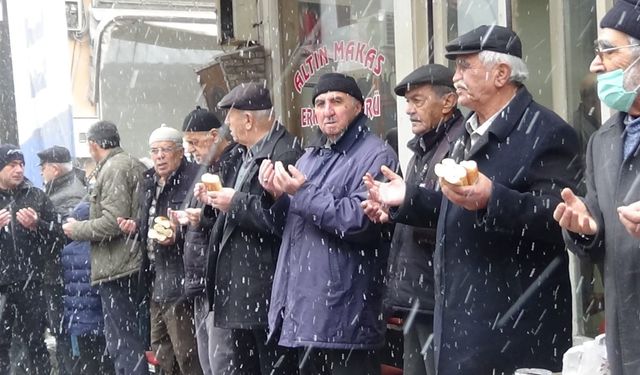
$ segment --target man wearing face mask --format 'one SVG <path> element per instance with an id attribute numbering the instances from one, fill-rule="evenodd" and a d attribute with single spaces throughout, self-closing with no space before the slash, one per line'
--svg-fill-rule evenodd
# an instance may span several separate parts
<path id="1" fill-rule="evenodd" d="M 640 141 L 640 100 L 637 93 L 640 82 L 640 8 L 637 0 L 619 0 L 600 22 L 601 29 L 590 71 L 597 73 L 598 96 L 604 104 L 618 111 L 591 137 L 586 154 L 586 197 L 576 197 L 571 189 L 563 189 L 562 194 L 563 202 L 556 207 L 554 217 L 563 228 L 565 241 L 570 250 L 597 262 L 604 257 L 605 269 L 606 341 L 608 358 L 612 375 L 640 374 L 640 326 L 637 319 L 640 315 L 640 271 L 640 253 L 638 247 L 640 235 L 640 177 L 638 145 Z"/>

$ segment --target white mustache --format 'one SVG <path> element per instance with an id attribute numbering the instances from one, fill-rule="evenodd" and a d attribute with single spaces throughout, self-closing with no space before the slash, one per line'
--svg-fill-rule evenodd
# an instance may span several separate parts
<path id="1" fill-rule="evenodd" d="M 468 91 L 468 88 L 466 84 L 462 81 L 456 81 L 458 82 L 454 82 L 454 87 L 457 91 L 459 89 L 463 89 Z"/>

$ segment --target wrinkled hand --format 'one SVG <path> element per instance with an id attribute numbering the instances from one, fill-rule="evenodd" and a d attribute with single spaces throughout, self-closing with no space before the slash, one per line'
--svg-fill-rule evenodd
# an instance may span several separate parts
<path id="1" fill-rule="evenodd" d="M 492 191 L 492 181 L 485 175 L 481 173 L 478 173 L 478 179 L 474 184 L 465 186 L 459 186 L 448 183 L 445 179 L 441 178 L 439 180 L 442 193 L 453 203 L 470 211 L 474 211 L 486 208 Z"/>
<path id="2" fill-rule="evenodd" d="M 223 212 L 228 212 L 231 206 L 231 202 L 236 191 L 231 188 L 224 188 L 219 191 L 213 191 L 208 193 L 209 200 L 208 204 L 219 210 Z"/>
<path id="3" fill-rule="evenodd" d="M 389 221 L 388 207 L 376 201 L 372 200 L 366 200 L 360 203 L 362 208 L 363 208 L 364 212 L 372 222 L 377 223 L 385 223 Z"/>
<path id="4" fill-rule="evenodd" d="M 275 169 L 274 165 L 270 159 L 266 159 L 262 161 L 260 166 L 258 175 L 259 181 L 261 186 L 276 199 L 280 197 L 284 193 L 285 192 L 278 187 L 280 186 L 276 186 L 274 181 L 275 177 Z"/>
<path id="5" fill-rule="evenodd" d="M 187 217 L 189 221 L 189 224 L 194 227 L 198 226 L 201 220 L 202 209 L 200 208 L 186 208 L 185 211 L 187 213 Z"/>
<path id="6" fill-rule="evenodd" d="M 1 211 L 0 209 L 0 228 L 2 228 L 8 225 L 11 221 L 11 213 L 10 211 L 6 209 L 2 209 Z"/>
<path id="7" fill-rule="evenodd" d="M 37 212 L 30 207 L 20 209 L 16 213 L 16 218 L 19 223 L 26 228 L 33 231 L 37 229 L 38 220 L 39 218 Z"/>
<path id="8" fill-rule="evenodd" d="M 274 185 L 276 189 L 285 192 L 290 195 L 294 195 L 306 181 L 306 177 L 293 165 L 288 165 L 288 173 L 281 161 L 277 161 L 274 165 Z"/>
<path id="9" fill-rule="evenodd" d="M 202 183 L 196 183 L 194 187 L 193 193 L 197 200 L 202 203 L 205 204 L 209 204 L 209 198 L 207 194 L 207 190 L 204 184 Z"/>
<path id="10" fill-rule="evenodd" d="M 621 222 L 629 234 L 636 238 L 640 238 L 640 201 L 638 201 L 626 206 L 621 206 L 617 208 L 618 215 Z"/>
<path id="11" fill-rule="evenodd" d="M 563 200 L 555 209 L 553 215 L 554 219 L 558 222 L 561 227 L 569 231 L 584 235 L 592 235 L 596 234 L 598 229 L 597 224 L 589 212 L 585 204 L 575 195 L 571 189 L 566 188 L 561 191 L 561 197 Z"/>
<path id="12" fill-rule="evenodd" d="M 135 220 L 127 218 L 119 217 L 117 217 L 117 223 L 121 231 L 129 236 L 136 233 L 137 229 L 137 224 Z"/>
<path id="13" fill-rule="evenodd" d="M 63 224 L 62 228 L 65 234 L 68 238 L 72 238 L 73 232 L 73 227 L 77 220 L 76 220 L 73 218 L 68 218 L 66 222 L 66 223 Z"/>
<path id="14" fill-rule="evenodd" d="M 381 171 L 388 181 L 389 182 L 384 182 L 376 181 L 370 173 L 367 173 L 363 178 L 364 183 L 368 191 L 369 200 L 370 200 L 380 203 L 385 206 L 394 207 L 400 206 L 404 201 L 406 193 L 406 185 L 402 177 L 394 172 L 386 166 L 382 166 Z"/>

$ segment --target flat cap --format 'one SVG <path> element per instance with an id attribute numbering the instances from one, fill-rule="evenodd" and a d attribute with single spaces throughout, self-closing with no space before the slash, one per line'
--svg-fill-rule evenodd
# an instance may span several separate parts
<path id="1" fill-rule="evenodd" d="M 429 64 L 420 67 L 413 71 L 400 82 L 396 86 L 394 89 L 395 95 L 404 96 L 408 90 L 410 90 L 412 86 L 424 85 L 441 86 L 447 86 L 453 88 L 453 77 L 454 73 L 451 69 L 439 64 Z"/>
<path id="2" fill-rule="evenodd" d="M 47 163 L 67 163 L 71 162 L 71 157 L 70 153 L 68 149 L 64 147 L 55 145 L 55 146 L 45 149 L 37 153 L 40 160 L 40 165 Z"/>
<path id="3" fill-rule="evenodd" d="M 183 122 L 182 132 L 200 132 L 209 131 L 212 129 L 216 129 L 221 127 L 221 123 L 215 114 L 198 106 L 186 116 Z"/>
<path id="4" fill-rule="evenodd" d="M 269 90 L 265 87 L 265 83 L 251 82 L 247 83 L 243 83 L 235 87 L 227 94 L 223 97 L 217 105 L 219 108 L 226 109 L 233 108 L 241 110 L 258 110 L 271 109 L 272 107 Z"/>
<path id="5" fill-rule="evenodd" d="M 600 23 L 600 28 L 610 28 L 615 29 L 637 39 L 640 39 L 640 0 L 618 0 L 602 19 Z"/>
<path id="6" fill-rule="evenodd" d="M 453 60 L 459 55 L 472 54 L 484 51 L 492 51 L 506 54 L 522 58 L 522 46 L 521 41 L 515 32 L 504 27 L 496 25 L 483 25 L 470 31 L 449 42 L 445 47 L 446 51 L 445 56 L 448 59 Z"/>

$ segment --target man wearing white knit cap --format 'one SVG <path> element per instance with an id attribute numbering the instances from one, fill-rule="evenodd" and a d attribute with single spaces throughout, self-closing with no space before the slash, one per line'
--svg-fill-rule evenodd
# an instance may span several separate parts
<path id="1" fill-rule="evenodd" d="M 150 156 L 153 162 L 153 167 L 144 173 L 140 201 L 140 217 L 136 219 L 118 218 L 120 228 L 129 235 L 135 235 L 142 242 L 143 258 L 140 273 L 139 298 L 149 297 L 151 325 L 150 339 L 152 348 L 165 374 L 202 374 L 197 354 L 193 316 L 193 301 L 184 297 L 184 267 L 183 263 L 184 229 L 177 220 L 168 220 L 177 217 L 176 213 L 185 208 L 195 178 L 198 172 L 198 165 L 188 162 L 184 156 L 181 132 L 164 124 L 152 132 L 149 138 Z"/>

